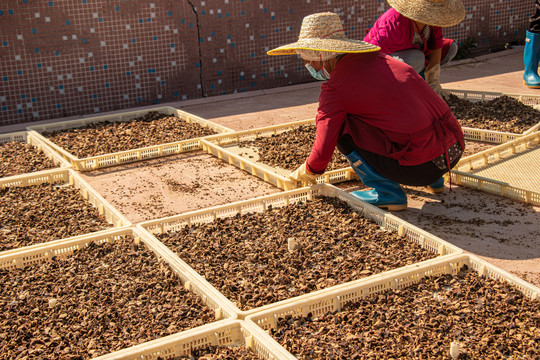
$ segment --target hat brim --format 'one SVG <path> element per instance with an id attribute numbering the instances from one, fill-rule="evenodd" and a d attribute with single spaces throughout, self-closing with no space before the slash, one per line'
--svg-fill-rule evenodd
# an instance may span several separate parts
<path id="1" fill-rule="evenodd" d="M 296 55 L 296 49 L 320 51 L 342 53 L 361 53 L 372 52 L 380 50 L 380 47 L 371 44 L 360 40 L 348 39 L 341 40 L 337 39 L 321 39 L 314 38 L 310 39 L 302 39 L 294 43 L 284 45 L 268 51 L 267 55 Z"/>
<path id="2" fill-rule="evenodd" d="M 445 27 L 453 26 L 459 23 L 465 18 L 466 12 L 464 5 L 460 0 L 448 0 L 443 3 L 439 3 L 423 0 L 412 1 L 408 0 L 387 0 L 387 3 L 402 15 L 408 18 L 430 26 Z"/>

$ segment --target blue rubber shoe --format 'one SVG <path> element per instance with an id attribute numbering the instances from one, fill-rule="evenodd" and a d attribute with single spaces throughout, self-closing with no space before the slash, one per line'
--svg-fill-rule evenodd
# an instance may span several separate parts
<path id="1" fill-rule="evenodd" d="M 375 189 L 364 191 L 356 191 L 352 192 L 353 195 L 364 201 L 380 208 L 385 208 L 391 211 L 396 211 L 403 210 L 407 208 L 407 199 L 405 193 L 402 194 L 382 192 L 380 188 L 376 190 Z M 402 192 L 403 191 L 400 186 L 399 188 Z"/>
<path id="2" fill-rule="evenodd" d="M 433 193 L 439 193 L 443 191 L 444 191 L 445 186 L 443 185 L 445 184 L 443 176 L 433 183 L 429 185 L 427 185 L 427 189 Z"/>
<path id="3" fill-rule="evenodd" d="M 529 32 L 527 29 L 526 34 L 524 53 L 524 64 L 525 66 L 523 76 L 523 80 L 525 85 L 530 88 L 540 88 L 540 77 L 538 73 L 538 66 L 540 59 L 540 34 Z"/>
<path id="4" fill-rule="evenodd" d="M 362 200 L 375 206 L 395 211 L 399 210 L 403 210 L 407 208 L 407 196 L 399 184 L 384 177 L 379 174 L 369 165 L 364 161 L 356 151 L 352 151 L 347 157 L 353 169 L 363 183 L 367 186 L 373 188 L 372 190 L 362 191 L 355 191 L 351 194 Z"/>

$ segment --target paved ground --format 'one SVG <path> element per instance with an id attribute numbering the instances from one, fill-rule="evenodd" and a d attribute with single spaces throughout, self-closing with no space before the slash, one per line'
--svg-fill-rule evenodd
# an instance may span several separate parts
<path id="1" fill-rule="evenodd" d="M 410 222 L 535 284 L 540 286 L 540 208 L 527 205 L 496 196 L 454 186 L 452 191 L 434 195 L 421 188 L 407 188 L 409 209 L 395 214 Z M 251 198 L 281 191 L 234 167 L 221 163 L 209 155 L 201 153 L 175 156 L 82 174 L 88 182 L 131 221 L 135 223 L 179 213 Z M 268 90 L 223 96 L 168 104 L 237 130 L 244 130 L 314 118 L 320 89 L 320 82 Z M 540 90 L 529 89 L 522 84 L 522 49 L 518 48 L 499 53 L 458 62 L 442 70 L 441 79 L 443 87 L 450 89 L 475 90 L 540 95 Z M 188 186 L 192 189 L 188 196 L 178 196 L 175 190 Z M 358 188 L 358 181 L 340 185 L 343 189 L 350 191 Z M 14 127 L 3 127 L 0 132 L 8 132 L 20 130 Z"/>
<path id="2" fill-rule="evenodd" d="M 441 82 L 444 88 L 457 89 L 522 94 L 540 95 L 540 90 L 536 89 L 530 89 L 525 86 L 522 79 L 524 65 L 523 60 L 523 47 L 519 47 L 514 49 L 487 55 L 472 59 L 468 59 L 457 61 L 451 66 L 442 69 L 441 74 Z"/>

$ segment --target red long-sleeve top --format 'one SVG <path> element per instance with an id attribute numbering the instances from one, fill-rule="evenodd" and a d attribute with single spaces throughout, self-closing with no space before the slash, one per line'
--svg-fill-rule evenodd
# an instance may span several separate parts
<path id="1" fill-rule="evenodd" d="M 330 160 L 339 138 L 345 134 L 351 135 L 356 145 L 360 148 L 398 160 L 401 165 L 418 165 L 433 159 L 444 153 L 448 147 L 458 141 L 462 142 L 463 134 L 460 126 L 445 101 L 431 89 L 427 83 L 408 65 L 380 52 L 359 54 L 346 54 L 338 61 L 329 81 L 322 84 L 316 121 L 316 137 L 311 153 L 306 162 L 308 169 L 313 173 L 320 174 L 324 172 Z"/>

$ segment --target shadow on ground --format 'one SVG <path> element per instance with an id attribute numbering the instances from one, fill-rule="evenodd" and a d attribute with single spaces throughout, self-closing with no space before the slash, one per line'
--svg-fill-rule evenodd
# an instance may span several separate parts
<path id="1" fill-rule="evenodd" d="M 540 212 L 534 206 L 491 194 L 458 186 L 453 186 L 451 193 L 447 187 L 443 193 L 433 195 L 423 188 L 417 187 L 406 187 L 409 200 L 409 209 L 399 212 L 393 212 L 393 214 L 467 251 L 478 255 L 502 259 L 520 260 L 540 258 Z"/>

